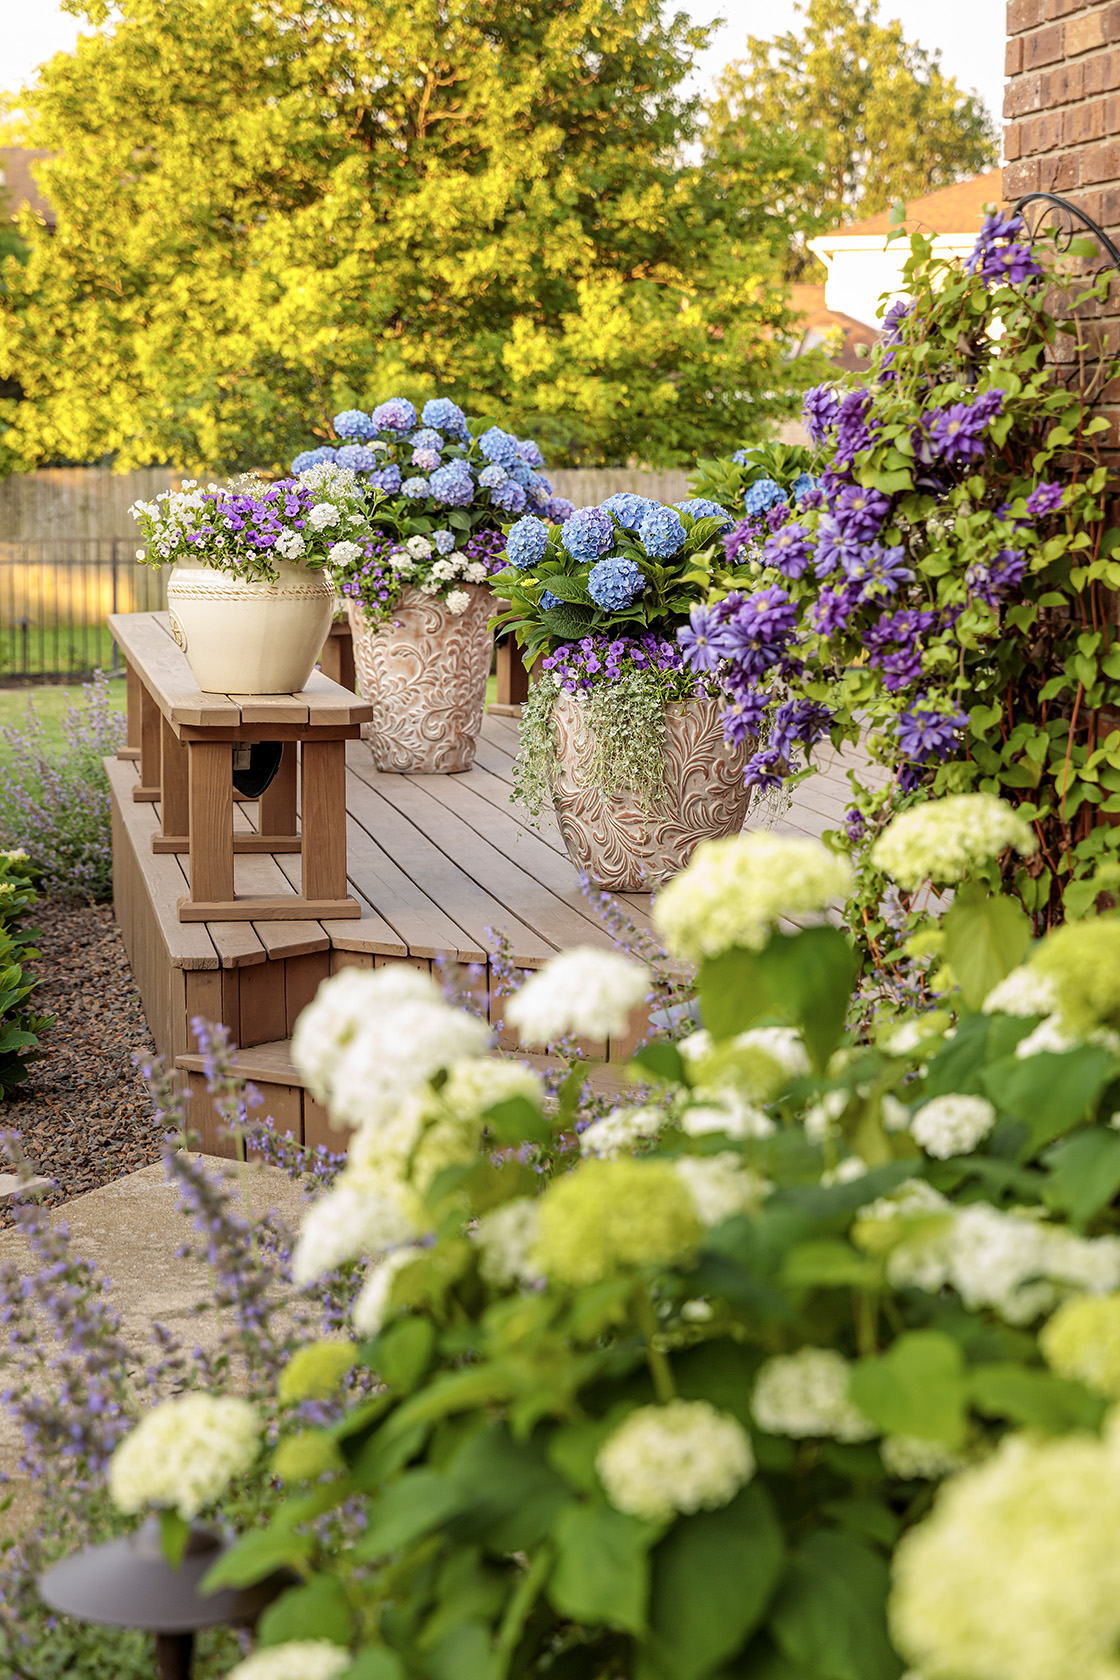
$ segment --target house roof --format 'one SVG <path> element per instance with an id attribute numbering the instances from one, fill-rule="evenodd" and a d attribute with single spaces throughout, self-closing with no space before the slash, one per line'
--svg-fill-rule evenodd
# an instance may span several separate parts
<path id="1" fill-rule="evenodd" d="M 831 358 L 835 365 L 848 371 L 857 371 L 866 365 L 865 359 L 857 354 L 856 345 L 873 346 L 879 336 L 876 330 L 846 314 L 827 308 L 824 285 L 796 282 L 790 288 L 792 309 L 803 320 L 805 332 L 804 348 L 809 349 L 821 344 L 829 334 L 839 334 L 839 344 Z"/>
<path id="2" fill-rule="evenodd" d="M 975 235 L 981 228 L 985 204 L 1002 201 L 1002 171 L 997 168 L 964 181 L 937 190 L 909 203 L 903 227 L 911 231 L 919 228 L 945 235 L 958 234 Z M 866 219 L 839 227 L 829 235 L 829 239 L 886 235 L 895 230 L 890 218 L 890 210 L 886 210 Z"/>

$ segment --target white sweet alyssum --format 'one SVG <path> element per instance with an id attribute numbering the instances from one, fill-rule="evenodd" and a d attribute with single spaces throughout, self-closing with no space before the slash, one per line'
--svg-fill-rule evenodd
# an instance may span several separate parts
<path id="1" fill-rule="evenodd" d="M 390 1308 L 393 1285 L 398 1274 L 426 1251 L 420 1247 L 409 1245 L 397 1249 L 383 1257 L 369 1272 L 351 1310 L 351 1319 L 354 1327 L 361 1335 L 372 1338 L 380 1333 Z"/>
<path id="2" fill-rule="evenodd" d="M 635 1153 L 639 1146 L 655 1138 L 668 1122 L 668 1116 L 664 1111 L 652 1106 L 620 1108 L 588 1125 L 580 1135 L 580 1148 L 583 1155 L 593 1155 L 605 1159 L 612 1159 L 623 1153 Z"/>
<path id="3" fill-rule="evenodd" d="M 713 1227 L 740 1213 L 756 1211 L 772 1188 L 770 1183 L 742 1164 L 740 1156 L 732 1151 L 723 1151 L 713 1156 L 688 1156 L 677 1159 L 674 1164 L 676 1171 L 686 1184 L 698 1217 L 704 1226 Z"/>
<path id="4" fill-rule="evenodd" d="M 671 952 L 695 963 L 735 947 L 762 949 L 782 917 L 822 912 L 831 904 L 846 897 L 851 885 L 850 865 L 818 842 L 759 832 L 702 842 L 688 866 L 665 886 L 655 900 L 652 913 L 655 926 Z"/>
<path id="5" fill-rule="evenodd" d="M 829 1348 L 805 1347 L 793 1354 L 777 1356 L 767 1361 L 758 1372 L 751 1402 L 752 1413 L 760 1428 L 772 1434 L 786 1435 L 794 1438 L 827 1437 L 846 1442 L 864 1441 L 879 1432 L 850 1399 L 850 1366 L 840 1353 Z"/>
<path id="6" fill-rule="evenodd" d="M 939 1160 L 970 1153 L 990 1132 L 996 1121 L 996 1111 L 993 1105 L 983 1097 L 963 1094 L 947 1094 L 930 1100 L 917 1110 L 908 1123 L 911 1135 L 928 1154 Z"/>
<path id="7" fill-rule="evenodd" d="M 596 1458 L 596 1468 L 610 1503 L 620 1511 L 650 1522 L 670 1521 L 676 1513 L 689 1514 L 726 1505 L 754 1474 L 755 1462 L 749 1438 L 741 1423 L 704 1401 L 673 1400 L 666 1405 L 638 1407 L 604 1443 Z"/>
<path id="8" fill-rule="evenodd" d="M 353 1665 L 353 1655 L 349 1650 L 324 1640 L 289 1641 L 288 1642 L 256 1651 L 230 1670 L 226 1680 L 336 1680 Z"/>
<path id="9" fill-rule="evenodd" d="M 298 1016 L 291 1044 L 291 1056 L 318 1101 L 329 1102 L 333 1072 L 341 1053 L 364 1023 L 377 1017 L 384 1008 L 406 1001 L 442 1002 L 440 991 L 429 975 L 400 962 L 372 971 L 346 967 L 321 984 L 314 999 Z"/>
<path id="10" fill-rule="evenodd" d="M 423 1211 L 418 1197 L 403 1180 L 391 1173 L 358 1172 L 347 1167 L 336 1183 L 305 1210 L 291 1260 L 293 1281 L 302 1288 L 341 1265 L 360 1258 L 374 1256 L 417 1237 L 423 1227 Z"/>
<path id="11" fill-rule="evenodd" d="M 470 1233 L 471 1239 L 480 1249 L 479 1268 L 484 1279 L 498 1288 L 535 1283 L 541 1274 L 533 1259 L 538 1230 L 539 1201 L 534 1197 L 514 1198 L 482 1216 Z"/>
<path id="12" fill-rule="evenodd" d="M 258 1454 L 261 1425 L 255 1408 L 245 1399 L 190 1393 L 152 1408 L 116 1449 L 109 1464 L 109 1493 L 116 1508 L 126 1514 L 134 1514 L 151 1505 L 176 1510 L 187 1522 L 222 1496 L 234 1478 L 248 1470 Z"/>
<path id="13" fill-rule="evenodd" d="M 548 1044 L 572 1033 L 599 1042 L 626 1034 L 631 1012 L 648 997 L 653 979 L 647 965 L 617 952 L 578 946 L 555 957 L 528 979 L 506 1005 L 506 1020 L 527 1044 Z"/>
<path id="14" fill-rule="evenodd" d="M 995 858 L 1009 846 L 1025 857 L 1037 850 L 1037 839 L 1030 825 L 1009 804 L 990 794 L 974 793 L 929 800 L 896 816 L 871 848 L 871 861 L 906 891 L 912 891 L 925 880 L 952 884 Z"/>
<path id="15" fill-rule="evenodd" d="M 931 1515 L 902 1538 L 894 1554 L 890 1619 L 894 1643 L 924 1676 L 999 1680 L 1120 1680 L 1120 1420 L 1114 1411 L 1101 1438 L 1082 1432 L 1051 1439 L 1008 1436 L 988 1460 L 954 1477 L 939 1490 Z"/>

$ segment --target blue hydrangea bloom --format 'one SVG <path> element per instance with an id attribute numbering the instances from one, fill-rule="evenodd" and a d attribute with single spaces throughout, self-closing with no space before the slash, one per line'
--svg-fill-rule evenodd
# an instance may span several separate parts
<path id="1" fill-rule="evenodd" d="M 599 561 L 591 569 L 588 579 L 588 592 L 596 605 L 607 611 L 618 611 L 629 607 L 646 586 L 646 580 L 635 562 L 626 558 L 610 557 Z"/>
<path id="2" fill-rule="evenodd" d="M 520 514 L 525 508 L 527 499 L 525 491 L 512 480 L 508 480 L 492 492 L 492 500 L 495 505 L 510 514 Z"/>
<path id="3" fill-rule="evenodd" d="M 460 437 L 467 437 L 468 430 L 465 416 L 461 408 L 448 398 L 434 398 L 425 403 L 421 415 L 424 426 L 433 428 L 446 435 Z"/>
<path id="4" fill-rule="evenodd" d="M 419 447 L 413 449 L 411 456 L 411 464 L 427 472 L 435 470 L 441 463 L 440 452 L 435 449 Z"/>
<path id="5" fill-rule="evenodd" d="M 377 429 L 368 415 L 356 409 L 343 411 L 334 417 L 333 425 L 335 431 L 341 438 L 360 443 L 374 436 Z"/>
<path id="6" fill-rule="evenodd" d="M 794 499 L 799 501 L 805 494 L 820 487 L 821 482 L 820 478 L 804 471 L 792 482 L 791 493 Z"/>
<path id="7" fill-rule="evenodd" d="M 511 434 L 495 426 L 488 429 L 479 439 L 479 446 L 482 453 L 488 461 L 495 462 L 511 471 L 518 464 L 518 440 Z"/>
<path id="8" fill-rule="evenodd" d="M 519 460 L 510 471 L 510 475 L 514 481 L 524 489 L 528 489 L 536 475 L 528 465 Z"/>
<path id="9" fill-rule="evenodd" d="M 546 517 L 555 524 L 565 524 L 574 514 L 575 510 L 574 505 L 568 498 L 552 494 L 546 503 L 543 510 Z"/>
<path id="10" fill-rule="evenodd" d="M 655 507 L 645 514 L 638 528 L 638 535 L 649 554 L 655 558 L 666 559 L 677 553 L 684 545 L 686 532 L 678 514 L 673 508 Z"/>
<path id="11" fill-rule="evenodd" d="M 561 599 L 546 588 L 540 598 L 539 605 L 542 610 L 547 610 L 562 605 Z"/>
<path id="12" fill-rule="evenodd" d="M 372 413 L 371 419 L 376 431 L 386 430 L 400 432 L 410 432 L 416 425 L 417 417 L 414 405 L 405 398 L 391 398 L 379 405 Z"/>
<path id="13" fill-rule="evenodd" d="M 530 439 L 523 439 L 518 441 L 517 452 L 522 462 L 532 469 L 540 469 L 544 464 L 544 458 L 536 442 Z"/>
<path id="14" fill-rule="evenodd" d="M 614 528 L 609 512 L 599 507 L 584 507 L 573 513 L 563 526 L 562 542 L 569 555 L 579 563 L 591 564 L 611 548 L 615 540 Z"/>
<path id="15" fill-rule="evenodd" d="M 410 441 L 415 448 L 431 449 L 438 452 L 442 450 L 444 440 L 438 431 L 429 427 L 422 427 L 412 434 Z"/>
<path id="16" fill-rule="evenodd" d="M 628 529 L 636 531 L 646 513 L 657 506 L 656 502 L 633 493 L 624 492 L 612 495 L 602 504 L 603 508 L 612 513 L 621 525 Z"/>
<path id="17" fill-rule="evenodd" d="M 429 540 L 440 555 L 445 556 L 451 553 L 455 547 L 455 535 L 451 532 L 444 529 L 430 533 Z"/>
<path id="18" fill-rule="evenodd" d="M 429 485 L 428 480 L 421 476 L 413 476 L 404 481 L 401 487 L 401 492 L 406 498 L 419 500 L 426 499 L 429 494 Z"/>
<path id="19" fill-rule="evenodd" d="M 779 502 L 785 500 L 785 493 L 777 482 L 768 478 L 762 478 L 747 487 L 744 498 L 744 505 L 747 516 L 758 515 L 764 513 Z"/>
<path id="20" fill-rule="evenodd" d="M 440 467 L 430 476 L 430 493 L 436 501 L 447 506 L 460 507 L 469 506 L 474 499 L 475 487 L 469 467 L 462 460 L 455 460 Z"/>
<path id="21" fill-rule="evenodd" d="M 521 570 L 530 570 L 540 561 L 546 551 L 548 539 L 548 527 L 539 519 L 531 515 L 518 520 L 508 533 L 506 545 L 506 557 L 511 565 Z"/>
<path id="22" fill-rule="evenodd" d="M 306 471 L 319 464 L 336 461 L 337 451 L 329 446 L 321 446 L 313 450 L 302 452 L 293 461 L 291 465 L 291 471 L 296 474 Z"/>
<path id="23" fill-rule="evenodd" d="M 739 464 L 746 464 L 747 458 L 747 454 L 745 449 L 739 449 L 734 452 L 731 458 L 734 463 Z"/>
<path id="24" fill-rule="evenodd" d="M 712 517 L 722 520 L 722 529 L 730 528 L 733 522 L 729 517 L 726 510 L 718 503 L 710 499 L 697 497 L 689 499 L 674 505 L 679 512 L 686 513 L 696 520 Z"/>
<path id="25" fill-rule="evenodd" d="M 401 473 L 399 467 L 394 464 L 390 465 L 370 474 L 367 481 L 371 489 L 379 489 L 390 494 L 394 494 L 399 491 L 401 484 Z"/>
<path id="26" fill-rule="evenodd" d="M 479 473 L 479 482 L 484 488 L 495 489 L 505 483 L 508 476 L 504 467 L 495 462 L 491 462 Z"/>
<path id="27" fill-rule="evenodd" d="M 347 443 L 337 449 L 336 458 L 337 465 L 357 473 L 371 472 L 379 466 L 379 456 L 377 452 L 359 443 Z"/>

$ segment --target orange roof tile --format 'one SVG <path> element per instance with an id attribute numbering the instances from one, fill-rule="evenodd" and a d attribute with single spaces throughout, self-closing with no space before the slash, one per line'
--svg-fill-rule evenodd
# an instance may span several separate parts
<path id="1" fill-rule="evenodd" d="M 972 178 L 935 191 L 909 203 L 904 226 L 909 230 L 920 228 L 942 234 L 965 234 L 978 232 L 981 226 L 985 204 L 1002 200 L 1002 171 L 997 168 Z M 888 235 L 893 230 L 888 210 L 861 221 L 835 229 L 834 234 L 844 236 Z"/>

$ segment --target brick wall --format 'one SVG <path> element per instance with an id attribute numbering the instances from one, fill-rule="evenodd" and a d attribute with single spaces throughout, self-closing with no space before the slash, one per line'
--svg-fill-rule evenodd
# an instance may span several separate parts
<path id="1" fill-rule="evenodd" d="M 1039 189 L 1071 199 L 1120 244 L 1120 0 L 1008 0 L 1006 62 L 1004 198 L 1010 200 Z M 1089 306 L 1082 314 L 1097 317 L 1105 330 L 1098 341 L 1114 351 L 1120 346 L 1120 284 L 1116 284 L 1110 304 Z M 1115 392 L 1106 393 L 1111 424 L 1110 453 L 1120 450 L 1120 413 Z"/>

